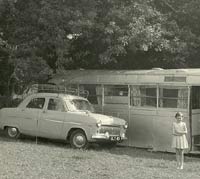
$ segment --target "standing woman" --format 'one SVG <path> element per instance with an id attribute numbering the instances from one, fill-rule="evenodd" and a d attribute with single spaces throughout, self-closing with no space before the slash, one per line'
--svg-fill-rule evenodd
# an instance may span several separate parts
<path id="1" fill-rule="evenodd" d="M 176 120 L 176 122 L 173 122 L 173 133 L 172 144 L 172 148 L 175 148 L 176 152 L 177 168 L 178 169 L 183 169 L 184 157 L 184 149 L 186 149 L 188 148 L 188 144 L 186 136 L 187 132 L 187 130 L 186 123 L 182 121 L 183 119 L 183 114 L 181 112 L 177 112 L 175 116 Z"/>

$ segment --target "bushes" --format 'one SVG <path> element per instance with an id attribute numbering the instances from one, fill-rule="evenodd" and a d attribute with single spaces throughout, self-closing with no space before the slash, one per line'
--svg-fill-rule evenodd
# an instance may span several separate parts
<path id="1" fill-rule="evenodd" d="M 11 96 L 0 96 L 0 109 L 4 107 L 14 107 L 18 106 L 18 105 L 21 101 L 21 99 L 12 99 Z"/>

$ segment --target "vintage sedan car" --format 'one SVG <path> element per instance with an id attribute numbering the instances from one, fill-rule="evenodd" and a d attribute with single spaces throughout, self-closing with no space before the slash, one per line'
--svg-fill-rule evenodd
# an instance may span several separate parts
<path id="1" fill-rule="evenodd" d="M 41 137 L 55 139 L 59 139 L 69 141 L 73 148 L 86 148 L 88 144 L 92 142 L 112 144 L 116 144 L 117 142 L 121 142 L 126 139 L 126 130 L 128 126 L 126 121 L 122 119 L 118 118 L 95 113 L 92 106 L 87 99 L 79 96 L 75 96 L 71 95 L 54 93 L 36 93 L 30 95 L 23 100 L 18 107 L 14 108 L 2 108 L 0 111 L 0 128 L 6 131 L 8 136 L 11 138 L 17 138 L 21 134 Z"/>

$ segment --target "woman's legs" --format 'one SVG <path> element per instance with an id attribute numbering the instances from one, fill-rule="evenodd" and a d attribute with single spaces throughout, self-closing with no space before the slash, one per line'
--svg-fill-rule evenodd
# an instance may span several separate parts
<path id="1" fill-rule="evenodd" d="M 177 167 L 179 169 L 183 169 L 184 159 L 184 150 L 182 149 L 176 149 L 176 153 Z"/>
<path id="2" fill-rule="evenodd" d="M 179 149 L 176 149 L 176 153 L 177 167 L 179 170 L 181 163 L 180 159 L 181 160 L 180 156 L 180 152 Z"/>
<path id="3" fill-rule="evenodd" d="M 183 169 L 184 159 L 184 150 L 182 149 L 180 149 L 180 169 Z"/>

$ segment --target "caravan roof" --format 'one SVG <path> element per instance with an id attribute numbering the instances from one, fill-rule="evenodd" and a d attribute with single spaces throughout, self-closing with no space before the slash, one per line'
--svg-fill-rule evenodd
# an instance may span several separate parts
<path id="1" fill-rule="evenodd" d="M 49 81 L 52 82 L 56 84 L 79 83 L 79 84 L 83 83 L 92 84 L 96 83 L 97 84 L 111 84 L 109 83 L 115 84 L 115 83 L 119 84 L 120 82 L 124 84 L 152 83 L 174 83 L 179 82 L 183 84 L 192 84 L 196 85 L 199 84 L 200 78 L 200 68 L 192 69 L 172 69 L 152 68 L 154 69 L 146 70 L 70 70 L 58 72 L 53 78 L 53 79 Z"/>

